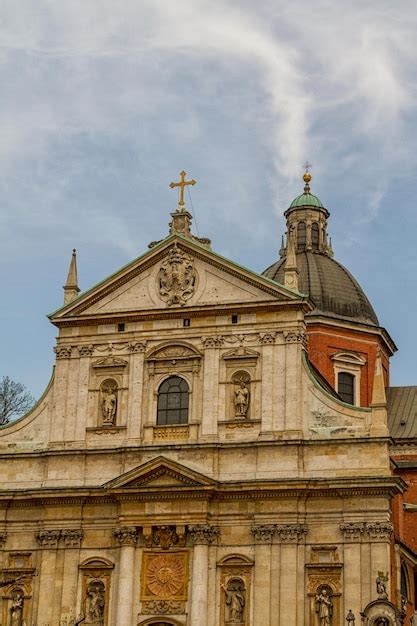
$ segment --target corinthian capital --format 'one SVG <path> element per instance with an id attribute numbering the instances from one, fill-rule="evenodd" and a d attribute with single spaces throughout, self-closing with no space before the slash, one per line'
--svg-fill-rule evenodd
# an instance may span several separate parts
<path id="1" fill-rule="evenodd" d="M 264 525 L 260 524 L 256 524 L 251 527 L 251 532 L 256 542 L 266 543 L 270 543 L 274 537 L 275 531 L 275 524 L 268 524 Z"/>
<path id="2" fill-rule="evenodd" d="M 136 527 L 128 527 L 124 526 L 126 527 L 121 527 L 113 530 L 113 535 L 121 546 L 129 545 L 134 546 L 136 545 L 138 538 L 138 533 Z"/>
<path id="3" fill-rule="evenodd" d="M 209 545 L 216 541 L 220 535 L 220 530 L 218 526 L 214 526 L 202 524 L 188 526 L 188 536 L 192 544 L 202 544 Z"/>

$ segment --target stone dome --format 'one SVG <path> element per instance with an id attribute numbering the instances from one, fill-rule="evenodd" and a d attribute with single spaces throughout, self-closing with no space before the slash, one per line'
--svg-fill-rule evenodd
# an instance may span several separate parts
<path id="1" fill-rule="evenodd" d="M 326 254 L 310 251 L 298 251 L 296 255 L 298 272 L 298 291 L 304 294 L 308 294 L 316 307 L 310 315 L 318 314 L 379 326 L 378 319 L 366 295 L 356 280 L 344 266 Z M 263 271 L 263 275 L 282 284 L 284 283 L 284 274 L 285 256 Z"/>

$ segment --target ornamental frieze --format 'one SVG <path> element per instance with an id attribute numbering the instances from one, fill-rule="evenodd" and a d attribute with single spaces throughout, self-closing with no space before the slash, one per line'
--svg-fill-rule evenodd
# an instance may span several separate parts
<path id="1" fill-rule="evenodd" d="M 175 245 L 169 252 L 167 257 L 162 263 L 158 275 L 157 283 L 159 296 L 169 306 L 184 306 L 194 293 L 197 276 L 193 258 Z"/>
<path id="2" fill-rule="evenodd" d="M 142 608 L 141 613 L 147 615 L 147 614 L 162 615 L 174 615 L 181 614 L 185 612 L 185 603 L 177 601 L 169 600 L 153 600 L 153 601 L 142 602 Z"/>

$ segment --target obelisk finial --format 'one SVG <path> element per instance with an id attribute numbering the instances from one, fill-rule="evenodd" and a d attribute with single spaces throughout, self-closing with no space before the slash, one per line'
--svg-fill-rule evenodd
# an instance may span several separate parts
<path id="1" fill-rule="evenodd" d="M 68 273 L 66 283 L 64 287 L 64 305 L 66 305 L 77 297 L 80 290 L 78 286 L 77 267 L 77 262 L 76 251 L 74 248 L 72 254 Z"/>

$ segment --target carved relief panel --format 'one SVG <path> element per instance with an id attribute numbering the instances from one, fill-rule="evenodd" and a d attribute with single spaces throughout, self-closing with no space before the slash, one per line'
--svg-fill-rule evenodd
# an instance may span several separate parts
<path id="1" fill-rule="evenodd" d="M 174 615 L 183 613 L 188 595 L 189 561 L 189 550 L 150 551 L 146 550 L 143 554 L 143 561 L 141 579 L 141 590 L 142 614 L 147 615 L 151 614 L 160 615 L 166 614 Z"/>
<path id="2" fill-rule="evenodd" d="M 126 421 L 127 393 L 128 393 L 127 384 L 127 361 L 118 357 L 108 356 L 94 362 L 91 367 L 89 395 L 89 426 L 95 428 L 106 428 L 124 425 Z"/>
<path id="3" fill-rule="evenodd" d="M 220 622 L 221 626 L 249 626 L 250 622 L 250 612 L 251 582 L 253 563 L 249 558 L 241 555 L 231 555 L 224 558 L 217 564 L 220 571 Z"/>
<path id="4" fill-rule="evenodd" d="M 109 614 L 110 596 L 111 573 L 114 566 L 111 562 L 101 559 L 89 559 L 79 566 L 82 573 L 82 602 L 81 613 L 85 618 L 82 624 L 88 624 L 91 626 L 107 626 L 109 623 L 108 618 Z"/>

